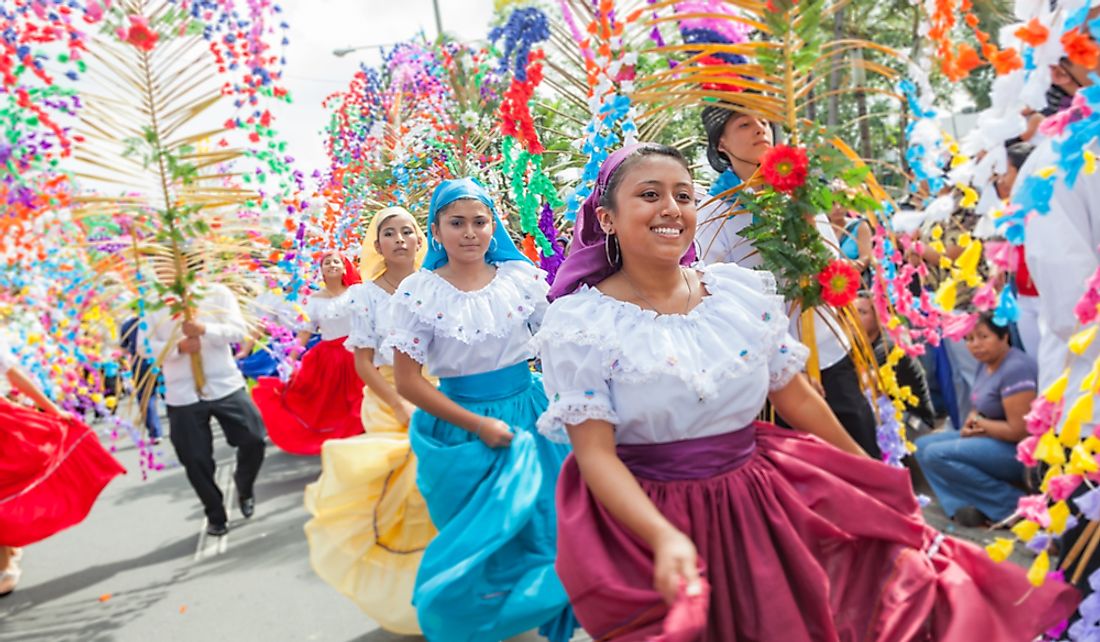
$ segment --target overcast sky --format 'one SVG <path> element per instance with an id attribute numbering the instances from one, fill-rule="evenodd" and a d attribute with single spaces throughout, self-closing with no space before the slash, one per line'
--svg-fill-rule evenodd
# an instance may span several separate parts
<path id="1" fill-rule="evenodd" d="M 286 70 L 286 85 L 292 93 L 294 104 L 280 106 L 275 112 L 277 128 L 282 138 L 288 142 L 288 152 L 297 159 L 297 167 L 307 174 L 327 166 L 321 131 L 328 122 L 321 103 L 328 95 L 346 88 L 361 62 L 373 65 L 381 61 L 378 48 L 364 49 L 338 58 L 332 53 L 335 48 L 387 44 L 412 37 L 422 30 L 432 39 L 436 34 L 432 0 L 281 0 L 285 18 L 290 27 Z M 462 40 L 479 39 L 486 37 L 494 0 L 438 0 L 444 31 Z"/>

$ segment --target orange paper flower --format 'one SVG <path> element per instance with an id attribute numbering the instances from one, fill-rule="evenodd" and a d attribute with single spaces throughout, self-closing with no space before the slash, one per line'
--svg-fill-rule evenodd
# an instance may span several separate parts
<path id="1" fill-rule="evenodd" d="M 999 51 L 990 57 L 990 61 L 995 70 L 998 75 L 1005 75 L 1023 67 L 1023 62 L 1015 48 L 1008 48 Z"/>
<path id="2" fill-rule="evenodd" d="M 1072 62 L 1091 70 L 1100 64 L 1100 49 L 1090 37 L 1076 29 L 1067 32 L 1062 36 L 1061 41 L 1067 55 Z"/>
<path id="3" fill-rule="evenodd" d="M 982 61 L 976 50 L 968 44 L 963 43 L 958 46 L 958 52 L 956 64 L 960 71 L 967 74 L 982 65 Z"/>
<path id="4" fill-rule="evenodd" d="M 1022 41 L 1031 46 L 1036 47 L 1046 42 L 1049 37 L 1049 29 L 1041 23 L 1037 18 L 1033 18 L 1022 27 L 1015 31 L 1015 35 Z"/>

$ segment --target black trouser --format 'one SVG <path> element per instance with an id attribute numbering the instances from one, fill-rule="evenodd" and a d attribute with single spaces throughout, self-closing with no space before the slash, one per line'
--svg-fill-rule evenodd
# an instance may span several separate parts
<path id="1" fill-rule="evenodd" d="M 212 401 L 202 401 L 184 406 L 167 406 L 171 442 L 192 486 L 202 502 L 210 524 L 225 524 L 227 520 L 222 493 L 215 481 L 215 463 L 213 455 L 213 437 L 210 425 L 211 416 L 217 419 L 229 444 L 237 448 L 237 467 L 234 478 L 241 498 L 252 498 L 254 482 L 264 459 L 265 445 L 265 431 L 261 415 L 245 389 L 241 388 L 228 396 Z"/>
<path id="2" fill-rule="evenodd" d="M 860 386 L 858 375 L 850 356 L 845 356 L 841 361 L 821 371 L 821 382 L 826 394 L 825 400 L 847 432 L 867 453 L 877 460 L 882 455 L 877 443 L 877 433 L 874 413 Z"/>

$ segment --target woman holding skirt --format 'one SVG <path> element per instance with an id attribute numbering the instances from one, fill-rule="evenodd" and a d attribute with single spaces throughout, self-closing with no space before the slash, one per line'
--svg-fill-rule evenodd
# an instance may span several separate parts
<path id="1" fill-rule="evenodd" d="M 38 409 L 33 409 L 0 399 L 0 597 L 10 594 L 15 588 L 21 573 L 17 563 L 20 555 L 18 548 L 40 541 L 83 520 L 103 489 L 115 476 L 125 473 L 124 468 L 101 446 L 96 435 L 89 427 L 58 408 L 17 366 L 13 355 L 7 346 L 0 341 L 0 375 L 5 375 L 12 385 L 32 401 Z"/>
<path id="2" fill-rule="evenodd" d="M 303 355 L 299 368 L 286 384 L 276 377 L 260 377 L 252 391 L 253 399 L 261 412 L 272 442 L 288 453 L 299 455 L 319 455 L 324 441 L 354 436 L 363 432 L 360 411 L 362 400 L 362 384 L 357 374 L 353 356 L 344 346 L 350 327 L 349 287 L 362 281 L 353 264 L 338 252 L 327 252 L 321 256 L 321 271 L 324 287 L 310 296 L 305 307 L 308 323 L 299 333 L 299 341 L 305 346 L 313 332 L 321 332 L 321 341 Z"/>
<path id="3" fill-rule="evenodd" d="M 312 566 L 319 576 L 352 600 L 387 631 L 408 635 L 421 633 L 412 603 L 413 587 L 423 552 L 436 533 L 423 498 L 416 486 L 416 460 L 410 448 L 407 430 L 414 407 L 397 393 L 393 381 L 393 352 L 378 349 L 390 326 L 388 307 L 398 284 L 420 266 L 424 255 L 424 238 L 414 218 L 403 208 L 390 207 L 375 214 L 363 240 L 360 270 L 367 280 L 348 289 L 352 326 L 344 347 L 354 351 L 355 365 L 363 384 L 362 423 L 366 434 L 345 439 L 325 441 L 322 450 L 322 473 L 318 480 L 306 487 L 305 504 L 313 518 L 305 525 Z"/>
<path id="4" fill-rule="evenodd" d="M 553 569 L 556 548 L 554 494 L 558 472 L 569 451 L 566 445 L 552 443 L 536 434 L 535 422 L 548 403 L 539 377 L 529 370 L 531 336 L 547 304 L 545 275 L 524 258 L 506 232 L 484 187 L 470 179 L 444 181 L 433 194 L 429 216 L 429 247 L 423 270 L 404 280 L 393 298 L 393 324 L 382 349 L 393 348 L 397 391 L 420 408 L 411 419 L 410 438 L 418 463 L 418 483 L 439 533 L 426 550 L 417 579 L 413 599 L 425 637 L 435 642 L 478 642 L 504 639 L 536 627 L 553 642 L 569 640 L 574 627 L 567 596 Z M 424 363 L 440 383 L 438 391 L 420 372 Z"/>
<path id="5" fill-rule="evenodd" d="M 800 373 L 807 351 L 787 333 L 788 321 L 771 275 L 724 263 L 693 270 L 680 264 L 692 244 L 697 221 L 692 177 L 680 152 L 660 145 L 640 145 L 618 150 L 602 165 L 595 190 L 578 217 L 574 245 L 555 282 L 552 303 L 537 338 L 552 402 L 538 424 L 543 434 L 572 441 L 575 453 L 564 466 L 558 491 L 559 549 L 557 568 L 583 627 L 598 640 L 782 640 L 789 641 L 1030 640 L 1072 613 L 1077 593 L 1058 580 L 1035 589 L 1018 566 L 994 564 L 980 548 L 941 535 L 924 523 L 905 472 L 868 459 Z M 795 431 L 755 421 L 767 398 Z"/>

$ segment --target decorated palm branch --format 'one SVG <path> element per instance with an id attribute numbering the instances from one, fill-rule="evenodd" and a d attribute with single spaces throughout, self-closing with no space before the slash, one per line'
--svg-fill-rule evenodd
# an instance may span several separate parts
<path id="1" fill-rule="evenodd" d="M 201 293 L 194 287 L 203 264 L 209 274 L 220 273 L 253 254 L 264 195 L 254 182 L 267 179 L 263 172 L 243 174 L 242 159 L 246 156 L 262 159 L 266 152 L 255 144 L 270 136 L 270 114 L 257 108 L 243 116 L 264 95 L 278 95 L 267 68 L 272 60 L 261 39 L 267 33 L 262 14 L 252 15 L 250 34 L 235 33 L 247 23 L 237 22 L 232 33 L 218 34 L 199 3 L 162 0 L 125 0 L 111 4 L 103 16 L 103 28 L 91 35 L 86 44 L 90 88 L 81 93 L 83 105 L 75 128 L 80 137 L 68 169 L 83 188 L 73 199 L 73 218 L 99 228 L 112 221 L 121 226 L 127 245 L 111 267 L 134 285 L 148 310 L 166 306 L 186 321 L 193 320 Z M 205 385 L 200 355 L 190 356 L 196 387 Z M 269 156 L 267 166 L 279 172 Z"/>

